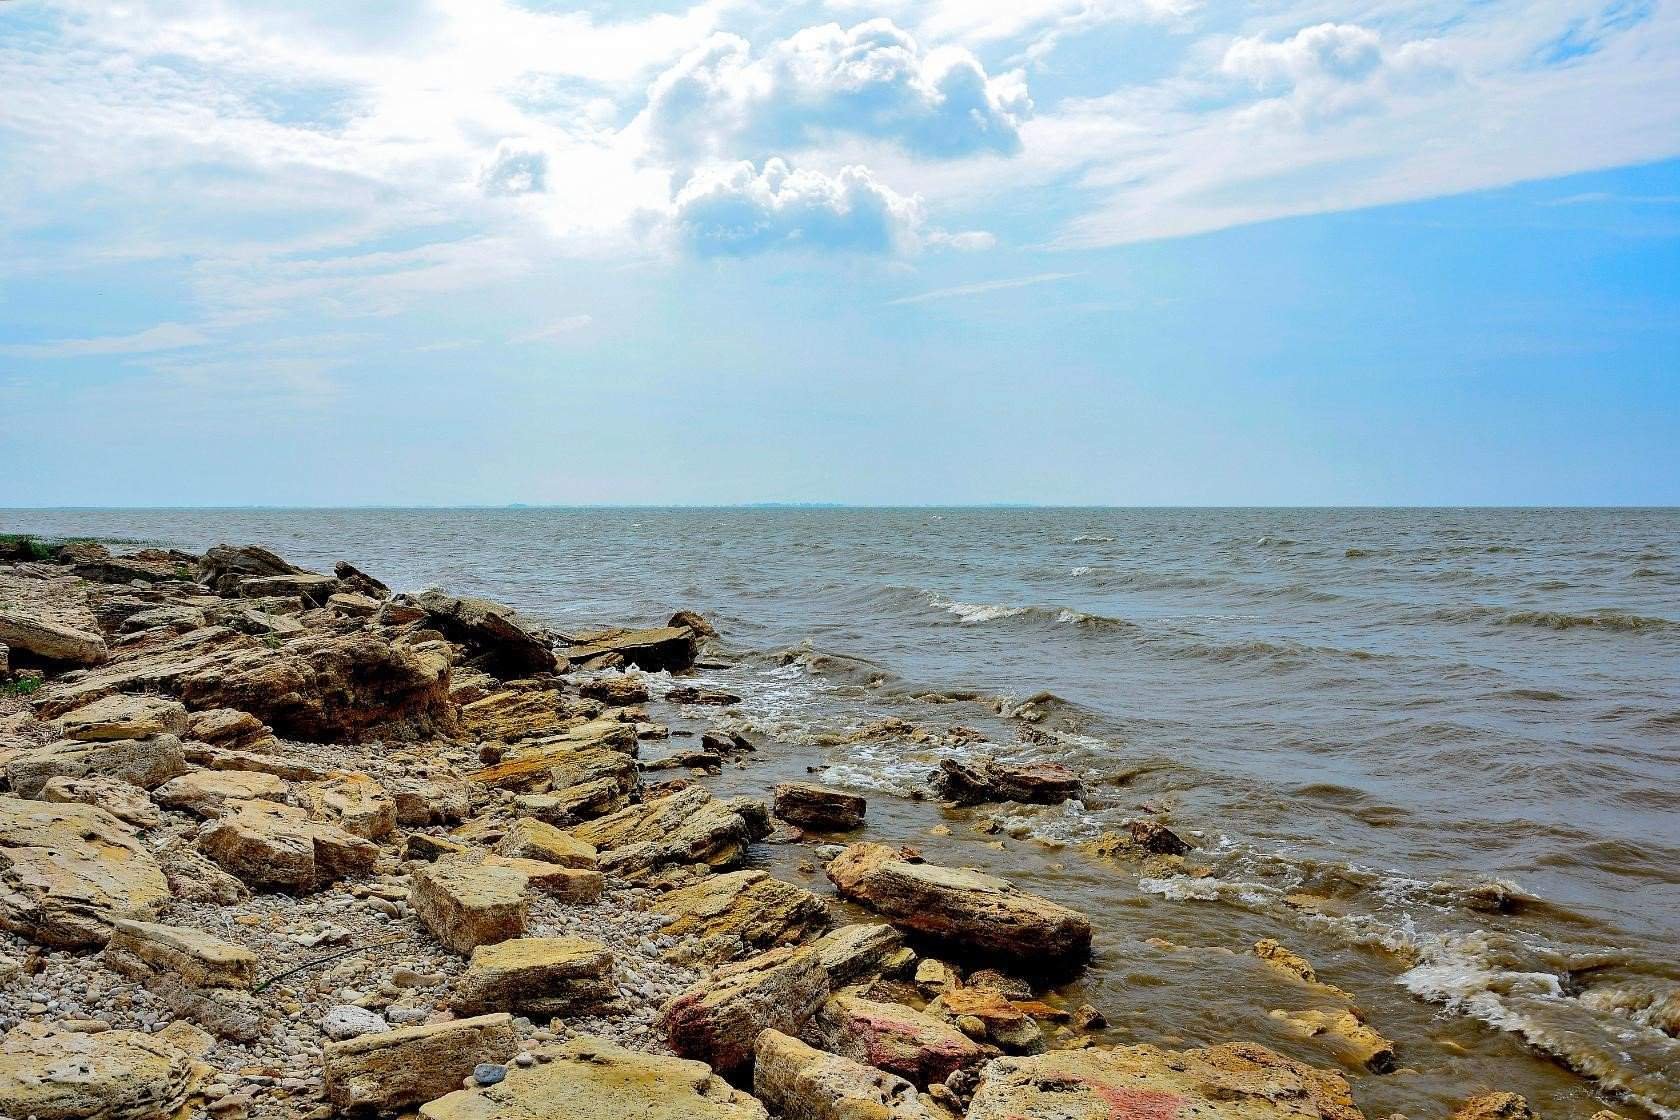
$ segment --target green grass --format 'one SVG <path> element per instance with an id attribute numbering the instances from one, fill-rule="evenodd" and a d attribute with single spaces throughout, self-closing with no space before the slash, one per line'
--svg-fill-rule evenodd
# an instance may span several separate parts
<path id="1" fill-rule="evenodd" d="M 56 557 L 58 546 L 23 534 L 0 534 L 0 554 L 21 554 L 33 560 L 43 562 L 51 561 Z"/>
<path id="2" fill-rule="evenodd" d="M 42 688 L 43 680 L 29 676 L 6 682 L 0 682 L 0 696 L 6 696 L 21 697 L 30 695 Z"/>

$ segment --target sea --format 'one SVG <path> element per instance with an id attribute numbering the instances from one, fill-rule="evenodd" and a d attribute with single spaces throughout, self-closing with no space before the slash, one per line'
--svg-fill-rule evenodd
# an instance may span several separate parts
<path id="1" fill-rule="evenodd" d="M 658 625 L 683 607 L 711 618 L 721 637 L 697 679 L 744 697 L 713 719 L 760 744 L 752 764 L 714 780 L 722 791 L 764 794 L 776 780 L 819 778 L 870 797 L 866 837 L 913 845 L 930 859 L 997 872 L 1089 913 L 1098 932 L 1091 969 L 1053 997 L 1096 1005 L 1109 1019 L 1104 1042 L 1187 1046 L 1250 1038 L 1316 1064 L 1335 1064 L 1322 1039 L 1303 1038 L 1277 1013 L 1315 1004 L 1254 958 L 1253 942 L 1273 937 L 1306 956 L 1399 1048 L 1395 1073 L 1345 1070 L 1367 1115 L 1441 1116 L 1474 1091 L 1523 1092 L 1546 1120 L 1585 1119 L 1607 1105 L 1630 1117 L 1680 1117 L 1680 514 L 1674 509 L 1301 509 L 777 508 L 2 510 L 0 530 L 183 547 L 256 542 L 310 568 L 345 558 L 403 591 L 437 586 L 505 603 L 563 633 L 605 625 Z M 1083 774 L 1090 796 L 1061 806 L 944 810 L 925 790 L 943 756 L 1062 762 Z M 1152 876 L 1095 859 L 1083 845 L 1135 818 L 1162 821 L 1197 846 L 1190 859 L 1211 873 Z M 767 846 L 762 864 L 821 890 L 804 848 Z"/>

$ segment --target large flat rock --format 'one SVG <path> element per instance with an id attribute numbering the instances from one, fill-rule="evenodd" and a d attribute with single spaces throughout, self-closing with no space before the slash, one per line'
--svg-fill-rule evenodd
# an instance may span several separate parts
<path id="1" fill-rule="evenodd" d="M 47 946 L 72 947 L 103 944 L 109 938 L 111 918 L 148 918 L 171 897 L 168 883 L 156 860 L 129 828 L 101 808 L 79 804 L 64 804 L 0 797 L 0 853 L 5 867 L 0 872 L 0 927 Z"/>

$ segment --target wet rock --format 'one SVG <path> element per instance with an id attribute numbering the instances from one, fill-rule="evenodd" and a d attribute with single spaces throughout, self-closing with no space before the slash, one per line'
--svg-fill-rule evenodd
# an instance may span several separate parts
<path id="1" fill-rule="evenodd" d="M 617 994 L 612 953 L 602 944 L 575 937 L 546 937 L 538 938 L 516 938 L 476 948 L 451 1000 L 451 1006 L 464 1015 L 496 1010 L 546 1017 L 599 1013 L 615 1001 Z"/>
<path id="2" fill-rule="evenodd" d="M 828 831 L 845 831 L 862 826 L 866 810 L 866 802 L 863 797 L 809 783 L 793 783 L 778 784 L 774 791 L 774 816 L 802 827 Z"/>
<path id="3" fill-rule="evenodd" d="M 936 1120 L 940 1117 L 918 1095 L 915 1086 L 901 1078 L 842 1056 L 823 1052 L 778 1031 L 765 1030 L 756 1041 L 753 1080 L 753 1093 L 786 1120 Z"/>
<path id="4" fill-rule="evenodd" d="M 55 777 L 47 781 L 38 795 L 42 801 L 64 804 L 83 804 L 101 807 L 124 823 L 143 830 L 157 826 L 161 821 L 159 810 L 145 791 L 125 781 L 104 777 L 79 778 Z"/>
<path id="5" fill-rule="evenodd" d="M 1254 944 L 1254 953 L 1266 966 L 1279 974 L 1324 992 L 1342 998 L 1351 999 L 1348 993 L 1337 987 L 1320 980 L 1312 964 L 1305 958 L 1289 949 L 1274 939 L 1263 939 Z"/>
<path id="6" fill-rule="evenodd" d="M 682 1056 L 698 1058 L 725 1072 L 740 1068 L 751 1060 L 754 1041 L 765 1028 L 798 1036 L 828 995 L 828 976 L 811 948 L 783 948 L 725 966 L 670 1001 L 660 1019 L 672 1049 Z"/>
<path id="7" fill-rule="evenodd" d="M 1479 1094 L 1468 1099 L 1451 1114 L 1450 1120 L 1537 1120 L 1536 1115 L 1526 1099 L 1518 1094 L 1500 1091 L 1491 1091 Z"/>
<path id="8" fill-rule="evenodd" d="M 680 671 L 691 667 L 697 652 L 698 644 L 695 631 L 687 626 L 673 626 L 664 628 L 645 630 L 612 629 L 576 635 L 572 644 L 561 651 L 575 665 L 608 655 L 617 655 L 623 662 L 649 672 Z"/>
<path id="9" fill-rule="evenodd" d="M 451 639 L 467 647 L 479 667 L 501 679 L 517 678 L 539 672 L 553 672 L 559 663 L 550 645 L 516 620 L 511 609 L 485 600 L 457 597 L 437 591 L 429 591 L 416 597 L 413 602 L 426 612 L 428 623 Z"/>
<path id="10" fill-rule="evenodd" d="M 635 876 L 673 864 L 703 863 L 720 870 L 734 868 L 744 859 L 751 842 L 768 834 L 768 816 L 762 804 L 745 799 L 717 800 L 703 787 L 694 786 L 578 826 L 573 834 L 599 848 L 601 870 L 624 876 Z"/>
<path id="11" fill-rule="evenodd" d="M 205 825 L 196 842 L 199 849 L 230 873 L 249 885 L 303 892 L 342 877 L 369 873 L 377 859 L 378 849 L 372 843 L 325 822 L 314 820 L 302 808 L 263 801 L 238 802 L 236 810 Z"/>
<path id="12" fill-rule="evenodd" d="M 685 963 L 700 962 L 714 965 L 779 946 L 797 944 L 816 936 L 831 924 L 825 901 L 803 888 L 777 879 L 760 870 L 708 875 L 692 885 L 658 896 L 648 908 L 673 919 L 663 932 L 682 941 L 672 955 Z"/>
<path id="13" fill-rule="evenodd" d="M 457 1091 L 420 1107 L 423 1120 L 543 1120 L 550 1117 L 571 1120 L 769 1120 L 760 1102 L 728 1085 L 703 1063 L 630 1051 L 591 1036 L 581 1036 L 558 1048 L 552 1061 L 509 1070 L 504 1081 L 489 1087 Z"/>
<path id="14" fill-rule="evenodd" d="M 81 778 L 100 776 L 120 780 L 144 789 L 152 789 L 188 770 L 181 741 L 172 735 L 160 734 L 151 738 L 89 742 L 69 740 L 22 752 L 5 763 L 4 771 L 13 791 L 21 797 L 38 797 L 46 783 L 53 778 Z"/>
<path id="15" fill-rule="evenodd" d="M 588 681 L 579 686 L 579 694 L 607 705 L 620 707 L 646 703 L 650 696 L 641 679 L 637 676 L 619 675 Z"/>
<path id="16" fill-rule="evenodd" d="M 68 666 L 95 666 L 105 663 L 109 654 L 105 641 L 96 633 L 37 614 L 0 605 L 0 642 L 8 647 L 13 661 L 20 652 L 53 665 Z"/>
<path id="17" fill-rule="evenodd" d="M 669 690 L 665 697 L 666 701 L 673 704 L 694 705 L 704 705 L 724 707 L 739 704 L 742 699 L 739 695 L 718 689 L 710 689 L 693 686 L 678 686 Z"/>
<path id="18" fill-rule="evenodd" d="M 0 797 L 0 927 L 41 944 L 58 947 L 101 945 L 108 939 L 111 918 L 149 918 L 169 897 L 169 886 L 158 863 L 128 827 L 100 808 L 76 804 L 57 804 Z"/>
<path id="19" fill-rule="evenodd" d="M 322 1067 L 326 1097 L 340 1110 L 390 1111 L 434 1101 L 457 1087 L 480 1062 L 502 1060 L 516 1048 L 516 1038 L 508 1014 L 489 1015 L 364 1035 L 326 1044 Z"/>
<path id="20" fill-rule="evenodd" d="M 810 944 L 829 976 L 831 987 L 838 988 L 851 984 L 865 977 L 881 973 L 889 960 L 903 949 L 903 935 L 891 925 L 871 923 L 853 923 L 834 929 Z"/>
<path id="21" fill-rule="evenodd" d="M 1068 767 L 1054 763 L 1009 764 L 988 757 L 965 762 L 948 758 L 941 761 L 933 782 L 935 794 L 949 803 L 964 805 L 1011 801 L 1024 803 L 1055 804 L 1084 796 L 1083 784 L 1076 773 Z"/>
<path id="22" fill-rule="evenodd" d="M 64 737 L 69 740 L 94 741 L 141 739 L 164 734 L 179 736 L 186 733 L 189 723 L 186 708 L 177 701 L 157 696 L 115 694 L 76 709 L 53 721 Z"/>
<path id="23" fill-rule="evenodd" d="M 971 952 L 1010 959 L 1041 968 L 1084 962 L 1090 951 L 1091 925 L 1083 914 L 1017 888 L 1001 878 L 966 869 L 951 869 L 924 863 L 911 863 L 883 844 L 854 844 L 829 863 L 826 873 L 842 895 L 871 907 L 900 927 L 953 944 Z"/>
<path id="24" fill-rule="evenodd" d="M 1122 831 L 1106 833 L 1093 844 L 1097 854 L 1110 858 L 1147 855 L 1170 856 L 1181 856 L 1191 851 L 1191 845 L 1166 826 L 1154 821 L 1134 820 L 1126 823 Z"/>
<path id="25" fill-rule="evenodd" d="M 966 1120 L 1109 1120 L 1116 1116 L 1216 1116 L 1224 1120 L 1364 1120 L 1353 1102 L 1347 1083 L 1339 1074 L 1298 1063 L 1253 1043 L 1232 1043 L 1200 1050 L 1168 1051 L 1151 1046 L 1053 1051 L 1038 1056 L 1001 1058 L 984 1065 Z"/>
<path id="26" fill-rule="evenodd" d="M 201 770 L 185 774 L 162 785 L 153 792 L 153 798 L 163 807 L 189 812 L 204 818 L 218 817 L 230 803 L 256 800 L 265 800 L 279 803 L 287 800 L 288 784 L 274 774 L 250 771 L 213 771 Z"/>
<path id="27" fill-rule="evenodd" d="M 440 942 L 457 953 L 467 954 L 480 946 L 522 936 L 527 922 L 526 890 L 530 880 L 519 870 L 486 864 L 482 856 L 452 854 L 416 871 L 411 878 L 410 903 L 422 923 Z"/>
<path id="28" fill-rule="evenodd" d="M 903 1077 L 921 1087 L 946 1080 L 952 1073 L 975 1066 L 986 1058 L 986 1051 L 956 1028 L 925 1013 L 900 1004 L 882 1003 L 843 993 L 826 1000 L 810 1026 L 807 1036 L 829 1051 Z"/>
<path id="29" fill-rule="evenodd" d="M 594 870 L 597 865 L 597 852 L 594 846 L 554 826 L 533 818 L 526 817 L 515 820 L 494 847 L 496 853 L 503 856 L 535 860 L 564 867 Z"/>
<path id="30" fill-rule="evenodd" d="M 1391 1072 L 1395 1067 L 1394 1044 L 1373 1029 L 1351 1010 L 1331 1011 L 1311 1009 L 1300 1011 L 1272 1011 L 1272 1017 L 1282 1021 L 1302 1037 L 1321 1039 L 1339 1059 L 1378 1074 Z"/>
<path id="31" fill-rule="evenodd" d="M 9 1031 L 0 1045 L 0 1115 L 48 1120 L 166 1120 L 185 1113 L 189 1101 L 210 1071 L 199 1059 L 210 1040 L 182 1023 L 152 1035 L 126 1030 L 86 1034 L 58 1029 L 26 1020 Z"/>
<path id="32" fill-rule="evenodd" d="M 709 621 L 693 610 L 684 609 L 675 612 L 668 621 L 667 625 L 674 628 L 685 627 L 691 630 L 698 639 L 712 639 L 718 636 L 717 631 Z"/>

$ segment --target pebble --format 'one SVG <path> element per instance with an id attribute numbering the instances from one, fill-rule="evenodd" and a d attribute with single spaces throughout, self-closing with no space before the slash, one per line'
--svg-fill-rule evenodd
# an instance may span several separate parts
<path id="1" fill-rule="evenodd" d="M 497 1063 L 480 1063 L 474 1067 L 472 1077 L 475 1083 L 481 1086 L 487 1086 L 499 1083 L 507 1077 L 507 1066 Z"/>
<path id="2" fill-rule="evenodd" d="M 340 1041 L 366 1034 L 388 1030 L 388 1024 L 382 1016 L 365 1008 L 347 1004 L 342 1004 L 332 1008 L 321 1020 L 321 1031 L 329 1038 Z"/>

